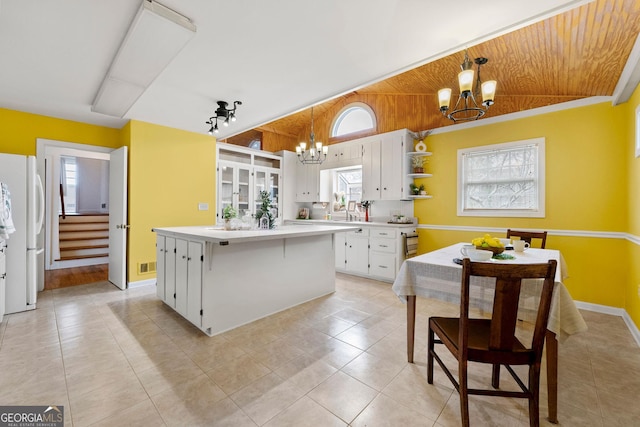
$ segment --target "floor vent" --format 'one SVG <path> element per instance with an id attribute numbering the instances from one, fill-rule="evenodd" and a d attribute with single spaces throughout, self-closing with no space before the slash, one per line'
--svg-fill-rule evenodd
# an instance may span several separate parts
<path id="1" fill-rule="evenodd" d="M 156 272 L 156 262 L 149 262 L 145 263 L 139 263 L 138 266 L 138 273 L 141 274 L 151 273 Z"/>

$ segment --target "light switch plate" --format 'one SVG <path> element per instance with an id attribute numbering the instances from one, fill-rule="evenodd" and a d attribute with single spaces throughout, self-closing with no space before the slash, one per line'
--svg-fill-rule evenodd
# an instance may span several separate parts
<path id="1" fill-rule="evenodd" d="M 198 210 L 201 211 L 206 211 L 210 208 L 209 207 L 208 203 L 199 203 L 198 206 Z"/>

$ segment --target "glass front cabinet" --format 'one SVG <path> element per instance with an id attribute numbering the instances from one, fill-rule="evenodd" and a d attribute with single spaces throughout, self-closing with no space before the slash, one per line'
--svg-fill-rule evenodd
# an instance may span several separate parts
<path id="1" fill-rule="evenodd" d="M 238 217 L 241 218 L 248 213 L 253 216 L 261 206 L 260 191 L 268 191 L 271 197 L 271 212 L 277 219 L 281 211 L 280 185 L 282 181 L 281 168 L 282 157 L 270 153 L 223 143 L 217 143 L 217 191 L 216 220 L 218 224 L 224 223 L 223 212 L 226 206 L 232 205 L 236 209 Z"/>

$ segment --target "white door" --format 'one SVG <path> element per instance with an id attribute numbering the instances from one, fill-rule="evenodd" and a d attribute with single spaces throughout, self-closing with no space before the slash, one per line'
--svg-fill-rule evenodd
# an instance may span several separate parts
<path id="1" fill-rule="evenodd" d="M 121 289 L 126 289 L 127 285 L 126 278 L 126 265 L 127 231 L 129 227 L 127 223 L 127 199 L 128 195 L 127 186 L 127 147 L 122 147 L 110 153 L 109 172 L 109 265 L 108 269 L 109 273 L 109 281 Z"/>

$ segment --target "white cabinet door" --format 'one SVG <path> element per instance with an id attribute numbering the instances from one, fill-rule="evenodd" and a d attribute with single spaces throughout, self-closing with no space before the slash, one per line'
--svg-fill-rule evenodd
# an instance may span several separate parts
<path id="1" fill-rule="evenodd" d="M 403 145 L 403 141 L 402 136 L 395 133 L 385 135 L 381 141 L 380 156 L 380 199 L 385 200 L 399 200 L 403 198 L 402 189 L 404 178 L 402 168 L 404 160 Z"/>
<path id="2" fill-rule="evenodd" d="M 188 267 L 188 241 L 181 239 L 176 239 L 176 261 L 175 270 L 176 274 L 175 285 L 175 310 L 184 317 L 187 317 L 187 289 Z"/>
<path id="3" fill-rule="evenodd" d="M 164 295 L 164 302 L 175 309 L 176 303 L 175 295 L 176 293 L 176 239 L 171 237 L 165 237 L 165 252 L 164 284 L 165 288 Z"/>
<path id="4" fill-rule="evenodd" d="M 369 272 L 369 254 L 368 243 L 369 241 L 367 236 L 351 235 L 347 236 L 346 255 L 346 271 L 367 275 Z"/>
<path id="5" fill-rule="evenodd" d="M 253 174 L 254 182 L 254 196 L 253 209 L 252 213 L 254 214 L 261 208 L 261 202 L 260 195 L 262 191 L 267 191 L 271 197 L 271 212 L 274 217 L 278 218 L 281 207 L 279 197 L 280 184 L 281 180 L 281 175 L 279 169 L 263 168 L 256 167 Z"/>
<path id="6" fill-rule="evenodd" d="M 187 275 L 186 279 L 187 285 L 186 296 L 187 304 L 185 317 L 199 328 L 202 324 L 202 317 L 201 313 L 202 305 L 202 291 L 203 243 L 190 241 L 188 243 L 187 270 Z"/>
<path id="7" fill-rule="evenodd" d="M 334 236 L 335 260 L 335 269 L 343 271 L 346 269 L 346 233 L 335 233 Z"/>
<path id="8" fill-rule="evenodd" d="M 158 297 L 163 301 L 165 301 L 165 237 L 158 235 L 156 239 L 156 293 Z"/>
<path id="9" fill-rule="evenodd" d="M 298 161 L 296 168 L 296 175 L 297 179 L 296 186 L 296 202 L 315 202 L 319 197 L 319 165 L 315 164 L 303 164 Z"/>
<path id="10" fill-rule="evenodd" d="M 381 162 L 380 152 L 381 148 L 381 142 L 379 138 L 373 138 L 362 142 L 362 151 L 363 155 L 362 160 L 362 175 L 363 189 L 362 200 L 379 200 L 381 196 Z"/>
<path id="11" fill-rule="evenodd" d="M 220 161 L 218 164 L 218 188 L 217 221 L 222 223 L 223 217 L 223 211 L 225 207 L 231 205 L 238 211 L 238 215 L 241 217 L 245 210 L 250 210 L 252 206 L 252 167 L 249 165 L 244 165 L 236 163 Z"/>

